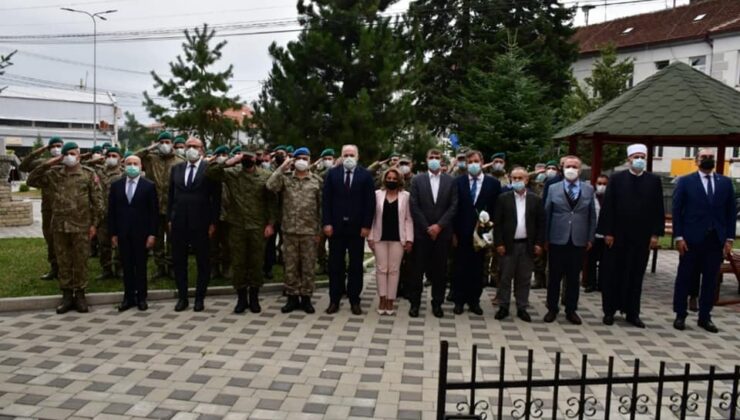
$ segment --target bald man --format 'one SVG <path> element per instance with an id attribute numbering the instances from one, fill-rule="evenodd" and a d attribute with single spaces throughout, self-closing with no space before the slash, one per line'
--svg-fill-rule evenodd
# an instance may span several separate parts
<path id="1" fill-rule="evenodd" d="M 147 309 L 147 265 L 148 251 L 154 247 L 157 233 L 159 218 L 159 208 L 155 184 L 140 175 L 142 167 L 141 159 L 133 154 L 125 159 L 124 176 L 111 184 L 108 200 L 108 225 L 112 248 L 119 248 L 123 269 L 124 296 L 118 307 L 119 312 L 136 306 L 142 311 Z"/>

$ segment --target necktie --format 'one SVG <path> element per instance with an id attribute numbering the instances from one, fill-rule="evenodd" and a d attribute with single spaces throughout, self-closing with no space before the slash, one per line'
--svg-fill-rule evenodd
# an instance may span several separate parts
<path id="1" fill-rule="evenodd" d="M 192 186 L 195 170 L 195 166 L 196 165 L 192 164 L 189 166 L 190 170 L 188 178 L 187 185 L 185 186 L 189 187 Z"/>
<path id="2" fill-rule="evenodd" d="M 472 202 L 475 203 L 476 199 L 477 190 L 478 188 L 477 181 L 478 181 L 477 177 L 475 178 L 473 178 L 473 183 L 470 190 L 471 198 Z"/>
<path id="3" fill-rule="evenodd" d="M 577 198 L 577 196 L 575 190 L 575 184 L 569 184 L 568 188 L 569 192 L 569 197 L 571 201 L 575 202 Z"/>
<path id="4" fill-rule="evenodd" d="M 713 191 L 712 180 L 711 175 L 705 175 L 705 176 L 707 180 L 707 195 L 710 202 L 710 204 L 713 200 L 714 190 Z"/>
<path id="5" fill-rule="evenodd" d="M 127 187 L 126 194 L 129 204 L 131 203 L 134 193 L 134 186 L 135 184 L 133 180 L 130 180 L 128 183 Z"/>
<path id="6" fill-rule="evenodd" d="M 345 188 L 348 190 L 350 190 L 351 184 L 351 171 L 347 170 L 346 172 L 345 181 Z"/>

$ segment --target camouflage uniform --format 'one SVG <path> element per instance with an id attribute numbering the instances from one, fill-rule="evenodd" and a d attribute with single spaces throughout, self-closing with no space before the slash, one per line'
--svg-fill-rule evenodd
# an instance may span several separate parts
<path id="1" fill-rule="evenodd" d="M 42 225 L 42 231 L 44 239 L 47 245 L 47 259 L 51 268 L 51 273 L 58 273 L 58 265 L 54 245 L 53 236 L 51 228 L 51 219 L 53 204 L 53 186 L 41 189 L 41 203 Z M 41 153 L 31 153 L 23 159 L 19 167 L 19 171 L 29 173 L 43 164 L 48 159 L 40 158 Z"/>
<path id="2" fill-rule="evenodd" d="M 249 173 L 240 166 L 227 167 L 222 163 L 209 165 L 206 171 L 206 176 L 221 183 L 229 198 L 226 209 L 225 222 L 229 224 L 228 231 L 228 242 L 231 254 L 231 266 L 232 282 L 235 289 L 258 288 L 263 285 L 263 274 L 261 268 L 264 261 L 265 240 L 264 235 L 264 229 L 267 224 L 275 224 L 277 211 L 276 196 L 267 190 L 266 183 L 271 173 L 257 167 L 253 173 Z"/>
<path id="3" fill-rule="evenodd" d="M 283 237 L 286 293 L 291 296 L 312 296 L 315 284 L 314 272 L 316 260 L 316 238 L 321 230 L 320 225 L 322 178 L 309 172 L 305 177 L 300 178 L 294 174 L 285 174 L 281 171 L 275 171 L 269 178 L 267 182 L 267 188 L 276 193 L 280 194 L 282 198 L 282 219 L 281 223 Z"/>
<path id="4" fill-rule="evenodd" d="M 50 226 L 53 236 L 55 251 L 58 257 L 60 290 L 84 291 L 88 285 L 87 272 L 87 261 L 89 250 L 88 230 L 92 226 L 96 226 L 102 207 L 102 197 L 98 178 L 90 169 L 82 166 L 74 171 L 67 171 L 64 166 L 55 166 L 41 165 L 32 171 L 28 178 L 28 185 L 36 188 L 49 189 L 53 195 Z"/>
<path id="5" fill-rule="evenodd" d="M 116 165 L 112 167 L 104 165 L 96 171 L 100 180 L 100 186 L 102 194 L 102 206 L 97 227 L 97 236 L 99 244 L 99 255 L 101 267 L 104 273 L 112 273 L 122 268 L 120 257 L 117 250 L 114 251 L 111 246 L 110 237 L 108 233 L 108 200 L 111 183 L 123 176 L 123 171 L 120 165 Z M 117 269 L 113 271 L 113 258 L 115 258 Z"/>
<path id="6" fill-rule="evenodd" d="M 327 243 L 328 239 L 324 233 L 322 228 L 319 233 L 319 238 L 317 246 L 317 252 L 318 274 L 328 274 L 328 262 Z M 316 170 L 315 174 L 321 178 L 322 182 L 324 182 L 328 173 L 328 169 L 322 165 Z"/>
<path id="7" fill-rule="evenodd" d="M 230 258 L 228 243 L 228 224 L 226 221 L 226 214 L 229 204 L 228 190 L 219 184 L 218 193 L 220 198 L 221 206 L 219 217 L 214 237 L 210 241 L 210 259 L 212 275 L 215 278 L 227 275 Z"/>
<path id="8" fill-rule="evenodd" d="M 160 272 L 166 272 L 172 267 L 171 252 L 171 245 L 169 241 L 169 234 L 167 234 L 168 222 L 167 217 L 169 185 L 171 168 L 185 160 L 175 154 L 164 156 L 150 149 L 142 149 L 135 154 L 141 159 L 145 177 L 155 183 L 155 187 L 158 198 L 159 209 L 160 213 L 157 236 L 154 249 L 155 262 L 158 267 Z"/>
<path id="9" fill-rule="evenodd" d="M 533 288 L 537 289 L 540 288 L 544 288 L 546 284 L 547 254 L 544 250 L 539 256 L 535 256 L 533 261 L 534 265 L 534 283 Z M 544 181 L 537 181 L 537 174 L 530 174 L 529 188 L 539 196 L 542 197 L 544 189 Z"/>

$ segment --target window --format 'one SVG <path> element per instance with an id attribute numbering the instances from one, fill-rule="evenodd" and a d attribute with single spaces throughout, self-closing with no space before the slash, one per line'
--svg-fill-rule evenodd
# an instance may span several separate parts
<path id="1" fill-rule="evenodd" d="M 667 67 L 670 63 L 670 61 L 668 60 L 659 60 L 661 61 L 656 61 L 655 64 L 656 70 L 660 70 Z"/>
<path id="2" fill-rule="evenodd" d="M 626 27 L 622 32 L 623 35 L 629 34 L 629 33 L 633 32 L 634 28 L 635 27 Z"/>
<path id="3" fill-rule="evenodd" d="M 654 146 L 654 151 L 653 153 L 655 158 L 659 158 L 663 157 L 664 147 L 662 146 Z"/>
<path id="4" fill-rule="evenodd" d="M 59 122 L 39 121 L 35 121 L 34 123 L 34 127 L 56 128 L 67 128 L 69 127 L 69 123 Z"/>
<path id="5" fill-rule="evenodd" d="M 706 72 L 706 56 L 695 56 L 697 57 L 692 57 L 689 59 L 690 63 L 691 66 L 696 69 L 703 72 Z"/>
<path id="6" fill-rule="evenodd" d="M 32 126 L 32 121 L 21 120 L 7 119 L 0 119 L 0 125 L 9 126 Z"/>
<path id="7" fill-rule="evenodd" d="M 732 156 L 733 158 L 737 158 L 740 157 L 740 147 L 735 146 L 732 150 Z"/>

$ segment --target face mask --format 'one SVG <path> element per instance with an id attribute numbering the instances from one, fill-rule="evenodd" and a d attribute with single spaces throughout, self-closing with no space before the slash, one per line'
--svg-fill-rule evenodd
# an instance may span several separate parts
<path id="1" fill-rule="evenodd" d="M 465 161 L 461 161 L 457 163 L 457 167 L 460 169 L 465 169 L 466 167 L 467 166 Z"/>
<path id="2" fill-rule="evenodd" d="M 334 162 L 333 159 L 327 159 L 323 161 L 323 164 L 326 169 L 330 169 L 334 166 Z"/>
<path id="3" fill-rule="evenodd" d="M 398 182 L 396 181 L 385 181 L 385 188 L 392 191 L 397 189 L 398 187 Z"/>
<path id="4" fill-rule="evenodd" d="M 215 159 L 217 163 L 224 163 L 227 159 L 227 157 L 221 156 L 220 156 Z"/>
<path id="5" fill-rule="evenodd" d="M 356 159 L 353 157 L 345 157 L 343 160 L 343 165 L 346 170 L 352 170 L 356 167 L 357 163 Z"/>
<path id="6" fill-rule="evenodd" d="M 606 190 L 606 185 L 597 185 L 596 188 L 596 193 L 599 194 L 604 194 Z"/>
<path id="7" fill-rule="evenodd" d="M 557 174 L 557 170 L 553 169 L 547 169 L 545 173 L 547 178 L 552 178 L 556 176 Z"/>
<path id="8" fill-rule="evenodd" d="M 494 172 L 503 172 L 504 170 L 504 165 L 500 163 L 495 163 L 497 164 L 493 164 L 492 168 Z"/>
<path id="9" fill-rule="evenodd" d="M 249 169 L 255 166 L 255 163 L 254 159 L 248 158 L 244 158 L 241 162 L 243 168 L 245 169 Z"/>
<path id="10" fill-rule="evenodd" d="M 118 158 L 112 157 L 110 157 L 106 159 L 106 165 L 109 167 L 114 167 L 118 165 Z"/>
<path id="11" fill-rule="evenodd" d="M 300 159 L 302 160 L 296 160 L 294 163 L 295 169 L 299 172 L 304 172 L 308 169 L 309 165 L 308 161 L 304 160 Z"/>
<path id="12" fill-rule="evenodd" d="M 441 166 L 441 163 L 439 159 L 429 159 L 427 162 L 428 169 L 433 172 L 435 172 L 439 170 Z"/>
<path id="13" fill-rule="evenodd" d="M 56 157 L 61 155 L 61 147 L 53 147 L 49 149 L 51 156 Z"/>
<path id="14" fill-rule="evenodd" d="M 95 160 L 99 159 L 103 156 L 99 153 L 95 153 L 93 154 L 92 155 L 92 159 Z"/>
<path id="15" fill-rule="evenodd" d="M 197 161 L 200 157 L 200 153 L 197 149 L 193 148 L 189 148 L 185 153 L 185 155 L 188 161 L 193 162 Z"/>
<path id="16" fill-rule="evenodd" d="M 578 169 L 572 168 L 565 168 L 564 171 L 564 177 L 569 181 L 573 181 L 577 179 L 579 174 L 579 173 Z"/>
<path id="17" fill-rule="evenodd" d="M 180 157 L 183 158 L 185 158 L 185 152 L 184 148 L 177 148 L 179 149 L 175 149 L 175 154 Z"/>
<path id="18" fill-rule="evenodd" d="M 516 181 L 511 184 L 512 188 L 516 191 L 520 191 L 524 189 L 525 188 L 525 184 L 524 181 Z"/>
<path id="19" fill-rule="evenodd" d="M 169 144 L 163 143 L 159 145 L 159 150 L 161 154 L 166 155 L 167 155 L 171 154 L 172 150 L 172 146 Z"/>
<path id="20" fill-rule="evenodd" d="M 285 157 L 281 155 L 276 155 L 275 158 L 276 165 L 280 166 L 285 161 Z"/>
<path id="21" fill-rule="evenodd" d="M 67 166 L 68 167 L 72 167 L 76 165 L 78 161 L 77 156 L 68 154 L 64 156 L 63 160 L 63 164 Z"/>
<path id="22" fill-rule="evenodd" d="M 125 169 L 125 172 L 128 178 L 136 178 L 140 173 L 140 167 L 133 165 L 127 165 Z"/>
<path id="23" fill-rule="evenodd" d="M 468 165 L 468 171 L 471 175 L 476 176 L 481 173 L 481 167 L 479 163 L 472 163 Z"/>
<path id="24" fill-rule="evenodd" d="M 541 173 L 537 175 L 536 180 L 538 182 L 544 182 L 544 181 L 546 178 L 547 177 L 545 173 Z"/>
<path id="25" fill-rule="evenodd" d="M 108 149 L 103 148 L 101 152 L 103 156 L 107 155 Z"/>
<path id="26" fill-rule="evenodd" d="M 636 158 L 632 160 L 631 167 L 637 172 L 641 172 L 645 170 L 646 166 L 646 160 L 643 158 Z"/>
<path id="27" fill-rule="evenodd" d="M 266 170 L 272 169 L 271 168 L 270 162 L 263 161 L 261 164 L 261 167 Z"/>
<path id="28" fill-rule="evenodd" d="M 410 173 L 411 169 L 409 165 L 399 165 L 399 171 L 404 175 L 406 175 Z"/>
<path id="29" fill-rule="evenodd" d="M 711 158 L 709 158 L 701 160 L 699 165 L 700 169 L 707 171 L 713 170 L 715 167 L 715 160 Z"/>

